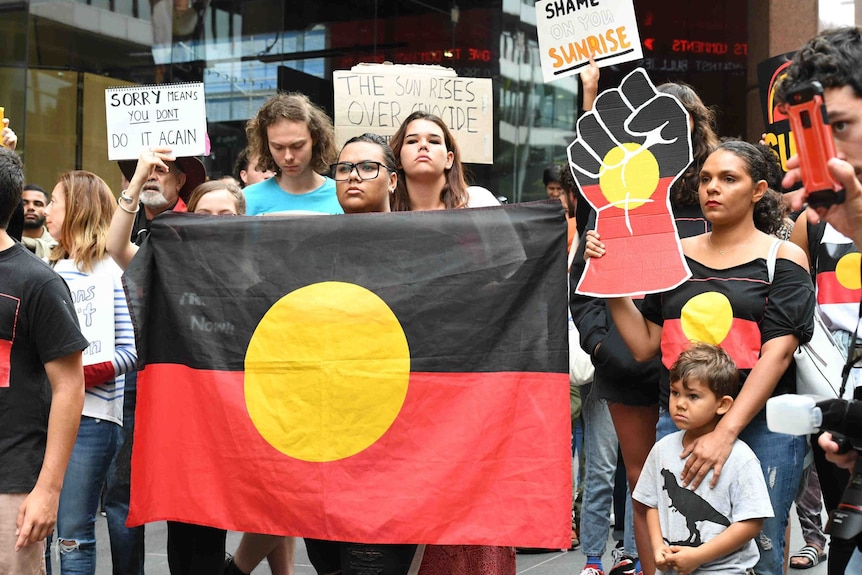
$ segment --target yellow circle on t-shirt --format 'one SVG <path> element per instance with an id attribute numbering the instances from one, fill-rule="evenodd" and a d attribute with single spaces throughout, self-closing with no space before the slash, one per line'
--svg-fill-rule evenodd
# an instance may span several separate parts
<path id="1" fill-rule="evenodd" d="M 621 209 L 634 209 L 644 204 L 653 194 L 659 181 L 659 167 L 656 159 L 649 149 L 633 143 L 625 143 L 610 150 L 603 159 L 603 165 L 601 174 L 599 178 L 600 187 L 605 198 L 612 204 Z"/>
<path id="2" fill-rule="evenodd" d="M 848 289 L 860 289 L 862 286 L 862 278 L 860 278 L 860 259 L 862 255 L 858 252 L 847 254 L 840 258 L 836 265 L 835 274 L 836 272 L 836 278 L 840 285 Z"/>
<path id="3" fill-rule="evenodd" d="M 358 285 L 340 282 L 325 282 L 305 286 L 284 296 L 270 308 L 258 325 L 249 344 L 245 361 L 245 400 L 252 422 L 266 441 L 279 451 L 300 460 L 316 462 L 339 460 L 359 453 L 377 441 L 389 428 L 398 415 L 406 396 L 410 374 L 410 354 L 406 337 L 398 319 L 386 303 L 374 293 Z"/>
<path id="4" fill-rule="evenodd" d="M 731 304 L 726 296 L 717 292 L 705 292 L 691 298 L 682 308 L 680 319 L 682 331 L 689 340 L 711 344 L 718 345 L 728 336 L 733 320 L 733 312 Z"/>

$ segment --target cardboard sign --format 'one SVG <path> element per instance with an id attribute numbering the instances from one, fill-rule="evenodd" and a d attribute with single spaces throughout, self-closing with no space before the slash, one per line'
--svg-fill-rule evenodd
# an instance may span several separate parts
<path id="1" fill-rule="evenodd" d="M 374 65 L 360 64 L 349 70 L 333 72 L 334 94 L 334 122 L 338 147 L 350 138 L 369 132 L 388 138 L 396 132 L 404 119 L 414 111 L 421 110 L 437 115 L 447 124 L 459 146 L 462 162 L 489 164 L 493 163 L 493 107 L 492 82 L 490 78 L 460 78 L 450 69 L 437 66 L 394 65 Z"/>
<path id="2" fill-rule="evenodd" d="M 603 67 L 639 59 L 643 57 L 633 0 L 541 0 L 535 4 L 537 29 L 543 77 L 546 83 L 557 79 L 576 74 L 589 64 L 589 57 L 593 57 L 599 67 Z"/>
<path id="3" fill-rule="evenodd" d="M 683 255 L 670 200 L 670 188 L 693 160 L 688 112 L 675 97 L 657 91 L 644 70 L 639 67 L 624 78 L 620 86 L 600 93 L 592 110 L 582 115 L 577 124 L 577 138 L 568 148 L 570 169 L 584 197 L 596 211 L 596 231 L 605 245 L 606 253 L 598 258 L 589 258 L 576 289 L 577 293 L 599 297 L 609 297 L 666 291 L 679 285 L 692 275 Z"/>
<path id="4" fill-rule="evenodd" d="M 137 159 L 142 149 L 148 147 L 170 147 L 176 157 L 205 155 L 206 151 L 206 110 L 203 83 L 187 83 L 108 88 L 105 93 L 108 145 L 108 157 L 110 161 Z"/>
<path id="5" fill-rule="evenodd" d="M 789 158 L 797 153 L 788 118 L 779 108 L 775 99 L 775 87 L 784 76 L 790 64 L 795 52 L 789 52 L 768 59 L 758 64 L 757 71 L 761 103 L 764 121 L 764 142 L 772 148 L 779 157 L 782 169 L 786 171 L 786 163 Z"/>
<path id="6" fill-rule="evenodd" d="M 112 278 L 106 275 L 92 275 L 83 277 L 67 280 L 81 330 L 90 345 L 83 352 L 83 365 L 91 365 L 112 360 L 114 355 L 115 339 L 114 306 L 114 290 Z"/>

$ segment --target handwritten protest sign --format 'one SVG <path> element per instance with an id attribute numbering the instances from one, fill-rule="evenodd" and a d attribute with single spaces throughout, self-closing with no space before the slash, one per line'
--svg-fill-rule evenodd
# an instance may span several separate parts
<path id="1" fill-rule="evenodd" d="M 109 161 L 137 159 L 143 147 L 171 147 L 176 157 L 205 155 L 207 126 L 203 83 L 187 83 L 108 88 L 105 92 Z"/>
<path id="2" fill-rule="evenodd" d="M 493 104 L 491 78 L 459 78 L 453 70 L 437 66 L 368 65 L 361 63 L 350 70 L 333 72 L 334 92 L 334 121 L 338 146 L 351 138 L 369 131 L 387 137 L 393 135 L 406 117 L 414 111 L 421 110 L 440 116 L 453 133 L 461 152 L 463 162 L 493 164 Z"/>
<path id="3" fill-rule="evenodd" d="M 91 275 L 67 280 L 75 307 L 82 333 L 89 343 L 89 347 L 83 351 L 83 365 L 90 365 L 112 360 L 114 352 L 115 333 L 114 316 L 114 295 L 112 278 L 105 275 Z"/>
<path id="4" fill-rule="evenodd" d="M 633 0 L 541 0 L 535 4 L 540 57 L 544 81 L 548 82 L 579 73 L 589 62 L 591 55 L 600 68 L 643 58 Z"/>

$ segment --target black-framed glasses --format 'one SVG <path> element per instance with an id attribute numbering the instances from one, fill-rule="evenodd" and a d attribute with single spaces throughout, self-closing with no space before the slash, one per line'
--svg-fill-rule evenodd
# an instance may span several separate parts
<path id="1" fill-rule="evenodd" d="M 378 177 L 380 168 L 382 167 L 389 170 L 387 166 L 379 162 L 368 160 L 355 163 L 347 162 L 341 162 L 330 165 L 330 169 L 331 177 L 336 181 L 347 181 L 355 168 L 361 180 L 369 180 Z"/>

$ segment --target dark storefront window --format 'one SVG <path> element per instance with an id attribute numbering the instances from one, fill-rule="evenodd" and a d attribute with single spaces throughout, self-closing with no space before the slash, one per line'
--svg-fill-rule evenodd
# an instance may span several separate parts
<path id="1" fill-rule="evenodd" d="M 0 3 L 21 20 L 4 19 L 6 78 L 2 95 L 10 116 L 61 114 L 63 124 L 76 126 L 66 145 L 76 148 L 60 156 L 72 167 L 110 169 L 107 161 L 96 162 L 100 123 L 90 116 L 100 114 L 102 84 L 204 81 L 212 152 L 207 161 L 212 176 L 231 172 L 234 155 L 245 145 L 244 124 L 266 98 L 279 89 L 302 91 L 332 112 L 332 74 L 361 62 L 390 62 L 402 64 L 435 64 L 453 68 L 460 76 L 492 78 L 494 94 L 494 165 L 470 165 L 474 181 L 515 202 L 544 198 L 541 176 L 544 166 L 565 160 L 566 148 L 573 138 L 578 114 L 579 88 L 577 78 L 564 78 L 548 84 L 542 82 L 533 0 L 366 0 L 351 3 L 311 2 L 280 2 L 269 0 L 211 0 L 207 3 L 184 0 L 80 0 L 73 2 L 30 0 L 28 22 L 26 3 Z M 688 81 L 720 114 L 722 135 L 739 135 L 745 132 L 745 89 L 747 0 L 708 3 L 692 0 L 635 0 L 645 58 L 640 62 L 602 70 L 601 88 L 613 87 L 633 68 L 642 64 L 657 84 L 670 80 Z"/>

